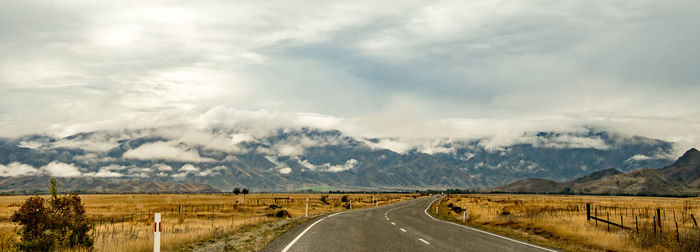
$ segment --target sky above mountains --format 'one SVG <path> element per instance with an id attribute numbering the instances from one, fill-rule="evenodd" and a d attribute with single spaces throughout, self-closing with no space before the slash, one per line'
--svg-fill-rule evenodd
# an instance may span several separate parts
<path id="1" fill-rule="evenodd" d="M 581 130 L 592 126 L 676 142 L 684 146 L 700 145 L 700 64 L 699 1 L 267 1 L 43 1 L 9 0 L 0 3 L 0 137 L 42 132 L 63 135 L 89 130 L 169 126 L 181 123 L 201 128 L 235 125 L 254 130 L 304 126 L 339 129 L 351 135 L 414 138 L 457 137 L 493 137 L 495 141 L 507 142 L 529 130 Z"/>

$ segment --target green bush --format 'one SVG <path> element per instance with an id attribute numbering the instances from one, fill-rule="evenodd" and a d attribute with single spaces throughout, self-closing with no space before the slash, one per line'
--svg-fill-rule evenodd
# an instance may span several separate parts
<path id="1" fill-rule="evenodd" d="M 56 181 L 51 178 L 51 186 L 49 190 L 52 196 L 47 200 L 37 195 L 31 197 L 11 216 L 11 220 L 22 225 L 20 232 L 22 239 L 19 245 L 20 250 L 27 251 L 50 251 L 59 248 L 73 248 L 77 247 L 92 248 L 93 244 L 93 240 L 89 235 L 90 226 L 87 221 L 85 214 L 85 209 L 78 194 L 73 193 L 63 196 L 58 196 Z"/>

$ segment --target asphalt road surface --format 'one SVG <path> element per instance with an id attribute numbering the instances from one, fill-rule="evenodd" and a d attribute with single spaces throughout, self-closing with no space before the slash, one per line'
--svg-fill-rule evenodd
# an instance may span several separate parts
<path id="1" fill-rule="evenodd" d="M 349 211 L 320 216 L 308 221 L 293 228 L 270 243 L 263 251 L 403 251 L 555 251 L 550 249 L 456 224 L 436 219 L 427 214 L 427 209 L 436 198 L 432 197 L 413 200 L 380 207 Z"/>

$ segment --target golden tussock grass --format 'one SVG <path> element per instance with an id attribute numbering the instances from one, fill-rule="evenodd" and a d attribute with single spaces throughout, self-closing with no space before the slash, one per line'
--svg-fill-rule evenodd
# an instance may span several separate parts
<path id="1" fill-rule="evenodd" d="M 242 195 L 220 194 L 115 194 L 113 195 L 80 195 L 86 209 L 87 218 L 94 227 L 91 231 L 96 251 L 151 251 L 153 245 L 154 213 L 160 212 L 162 216 L 161 242 L 163 251 L 187 250 L 189 245 L 199 242 L 219 238 L 236 231 L 245 225 L 258 225 L 281 220 L 274 215 L 280 210 L 287 210 L 292 217 L 304 217 L 306 201 L 309 197 L 309 217 L 330 212 L 346 210 L 339 194 L 328 194 L 325 202 L 320 201 L 323 194 L 256 194 Z M 20 227 L 10 221 L 10 217 L 29 196 L 0 196 L 0 251 L 9 251 L 8 246 L 17 242 L 20 237 L 16 234 Z M 353 209 L 374 206 L 371 194 L 347 194 L 352 203 Z M 380 206 L 406 199 L 412 199 L 414 195 L 402 194 L 374 194 Z M 273 204 L 282 208 L 272 209 Z"/>
<path id="2" fill-rule="evenodd" d="M 487 229 L 496 232 L 512 235 L 538 243 L 575 251 L 582 250 L 627 251 L 700 251 L 700 233 L 691 216 L 697 220 L 700 213 L 700 198 L 671 198 L 649 197 L 539 195 L 495 195 L 475 194 L 473 195 L 450 195 L 440 201 L 439 214 L 442 218 L 462 223 L 464 215 L 451 210 L 448 206 L 458 207 L 468 210 L 469 218 L 466 224 Z M 623 229 L 598 221 L 586 219 L 586 203 L 591 204 L 591 215 L 595 215 L 599 218 L 623 225 L 629 229 Z M 657 226 L 654 234 L 653 222 L 657 207 L 661 213 L 661 227 Z M 678 236 L 676 232 L 676 223 L 678 227 Z"/>

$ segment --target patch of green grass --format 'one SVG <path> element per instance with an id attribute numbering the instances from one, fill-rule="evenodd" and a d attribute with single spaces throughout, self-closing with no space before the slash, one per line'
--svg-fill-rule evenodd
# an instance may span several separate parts
<path id="1" fill-rule="evenodd" d="M 340 188 L 332 186 L 323 185 L 321 186 L 310 186 L 298 188 L 294 191 L 307 191 L 322 192 L 326 192 L 334 190 L 338 190 Z"/>

